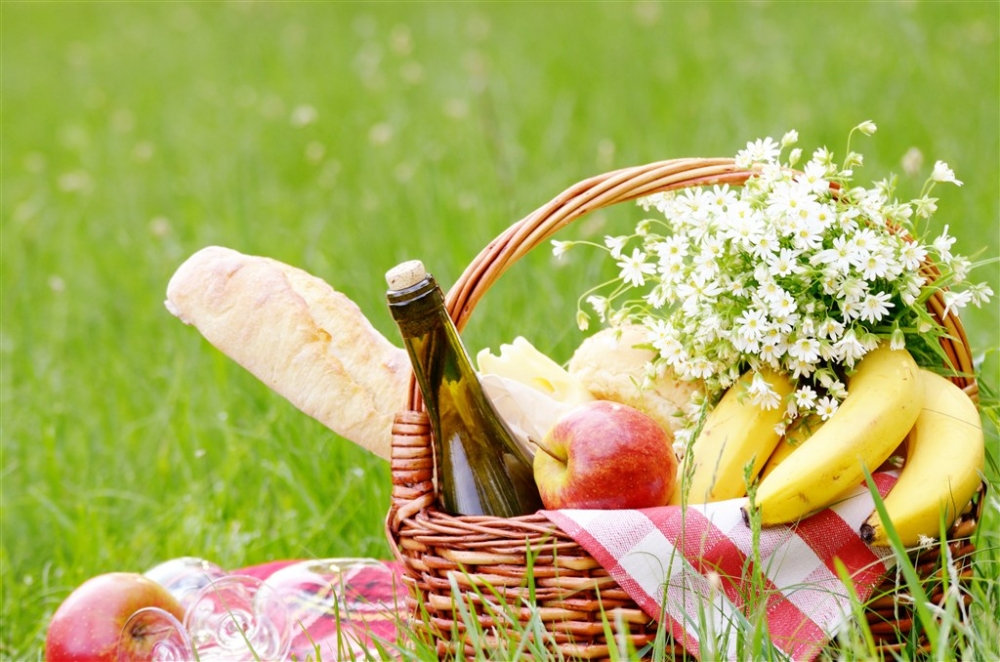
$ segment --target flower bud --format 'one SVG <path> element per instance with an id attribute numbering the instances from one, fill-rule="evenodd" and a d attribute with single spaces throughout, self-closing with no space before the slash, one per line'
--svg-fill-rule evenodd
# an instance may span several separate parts
<path id="1" fill-rule="evenodd" d="M 858 125 L 857 129 L 867 136 L 871 136 L 873 134 L 877 131 L 877 126 L 871 120 L 867 120 Z"/>

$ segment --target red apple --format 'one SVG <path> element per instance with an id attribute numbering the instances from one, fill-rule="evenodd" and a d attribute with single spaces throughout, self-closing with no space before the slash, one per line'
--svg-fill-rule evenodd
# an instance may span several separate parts
<path id="1" fill-rule="evenodd" d="M 534 459 L 534 474 L 544 506 L 548 509 L 626 509 L 662 506 L 669 502 L 676 483 L 677 460 L 672 447 L 672 434 L 639 410 L 620 403 L 598 400 L 580 405 L 559 418 L 540 443 Z"/>
<path id="2" fill-rule="evenodd" d="M 140 609 L 152 607 L 162 609 L 180 621 L 184 618 L 183 609 L 177 600 L 161 585 L 137 573 L 115 572 L 93 577 L 74 590 L 59 607 L 51 620 L 45 643 L 45 658 L 47 662 L 79 661 L 112 662 L 117 661 L 119 642 L 124 638 L 130 643 L 138 643 L 149 634 L 141 623 L 123 633 L 123 627 L 132 615 Z"/>

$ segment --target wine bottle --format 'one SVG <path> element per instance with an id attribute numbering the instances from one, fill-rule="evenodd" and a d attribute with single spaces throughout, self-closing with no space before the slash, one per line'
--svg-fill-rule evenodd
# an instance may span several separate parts
<path id="1" fill-rule="evenodd" d="M 510 517 L 534 512 L 542 507 L 532 470 L 532 460 L 517 442 L 483 390 L 455 326 L 445 307 L 444 295 L 433 276 L 427 273 L 422 263 L 417 260 L 401 263 L 386 274 L 389 287 L 387 302 L 402 335 L 429 418 L 434 446 L 437 488 L 441 509 L 452 514 Z"/>

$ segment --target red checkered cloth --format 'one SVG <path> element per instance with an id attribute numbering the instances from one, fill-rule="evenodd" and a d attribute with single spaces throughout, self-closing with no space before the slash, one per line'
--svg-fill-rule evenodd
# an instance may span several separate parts
<path id="1" fill-rule="evenodd" d="M 866 600 L 894 562 L 891 553 L 867 546 L 857 533 L 860 526 L 875 509 L 868 487 L 860 486 L 837 505 L 791 526 L 767 527 L 760 532 L 759 545 L 760 568 L 754 568 L 753 535 L 739 512 L 745 498 L 689 507 L 685 513 L 678 505 L 641 510 L 547 510 L 544 514 L 583 547 L 651 617 L 668 627 L 674 638 L 699 659 L 732 659 L 738 656 L 736 635 L 746 618 L 745 609 L 752 605 L 753 573 L 761 572 L 764 592 L 758 601 L 766 601 L 767 632 L 774 645 L 794 660 L 812 660 L 848 620 L 851 610 L 849 593 L 837 572 L 834 561 L 839 558 L 848 572 L 859 600 Z M 873 480 L 884 497 L 897 478 L 891 473 L 876 473 Z"/>

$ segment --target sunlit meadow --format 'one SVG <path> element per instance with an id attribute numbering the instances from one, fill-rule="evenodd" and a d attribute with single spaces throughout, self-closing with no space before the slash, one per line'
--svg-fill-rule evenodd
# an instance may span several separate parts
<path id="1" fill-rule="evenodd" d="M 420 257 L 446 286 L 496 234 L 576 181 L 610 169 L 678 156 L 732 156 L 750 140 L 797 130 L 804 142 L 843 151 L 846 132 L 865 119 L 878 123 L 878 133 L 865 139 L 862 177 L 870 181 L 897 172 L 900 196 L 914 198 L 940 158 L 965 185 L 939 188 L 935 224 L 949 224 L 957 252 L 977 261 L 1000 255 L 1000 57 L 1000 7 L 995 3 L 193 3 L 9 2 L 1 4 L 2 318 L 0 322 L 0 431 L 2 446 L 0 659 L 39 660 L 48 618 L 69 592 L 87 578 L 111 570 L 137 570 L 183 555 L 202 556 L 230 569 L 274 559 L 343 556 L 389 557 L 383 526 L 389 495 L 389 468 L 294 409 L 169 314 L 162 305 L 167 279 L 187 256 L 210 243 L 279 259 L 319 275 L 352 298 L 389 338 L 394 331 L 384 305 L 384 271 L 403 259 Z M 574 323 L 580 284 L 598 282 L 615 268 L 597 254 L 557 259 L 540 249 L 511 271 L 481 304 L 464 337 L 472 352 L 522 335 L 562 362 L 585 336 Z M 941 647 L 941 656 L 988 658 L 997 653 L 999 512 L 994 490 L 982 524 L 971 626 L 951 624 L 943 642 L 963 636 L 972 648 Z M 988 397 L 997 384 L 1000 317 L 995 303 L 963 313 Z M 564 238 L 592 239 L 629 232 L 644 212 L 628 205 L 584 217 Z M 969 275 L 1000 293 L 996 263 Z M 996 429 L 988 424 L 989 476 L 997 477 Z M 864 638 L 848 645 L 853 657 L 865 657 Z"/>

